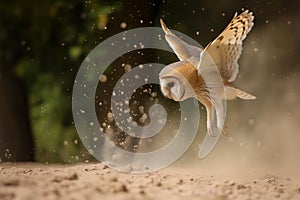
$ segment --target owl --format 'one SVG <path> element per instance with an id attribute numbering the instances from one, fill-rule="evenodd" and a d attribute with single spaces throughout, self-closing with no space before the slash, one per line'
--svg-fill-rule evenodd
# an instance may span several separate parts
<path id="1" fill-rule="evenodd" d="M 231 84 L 237 77 L 239 69 L 238 60 L 242 51 L 242 42 L 250 31 L 253 26 L 254 15 L 247 10 L 239 15 L 236 13 L 230 23 L 216 39 L 208 44 L 204 49 L 188 44 L 171 32 L 162 20 L 160 22 L 165 35 L 166 40 L 177 56 L 180 61 L 168 65 L 161 70 L 159 76 L 161 91 L 166 97 L 175 101 L 183 101 L 190 97 L 194 97 L 206 108 L 207 114 L 207 133 L 211 136 L 215 136 L 216 130 L 225 135 L 224 124 L 225 112 L 222 103 L 225 100 L 231 100 L 237 97 L 246 100 L 256 99 L 256 97 L 235 87 Z"/>

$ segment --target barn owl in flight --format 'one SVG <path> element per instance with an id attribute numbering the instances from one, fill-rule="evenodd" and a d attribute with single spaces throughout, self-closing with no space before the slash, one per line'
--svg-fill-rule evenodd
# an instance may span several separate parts
<path id="1" fill-rule="evenodd" d="M 235 15 L 229 24 L 225 29 L 215 40 L 211 42 L 203 49 L 189 44 L 184 41 L 171 32 L 161 19 L 161 25 L 165 34 L 165 38 L 170 46 L 178 57 L 180 61 L 171 64 L 163 68 L 159 75 L 161 90 L 166 97 L 175 101 L 182 101 L 193 96 L 205 106 L 207 113 L 207 133 L 213 137 L 216 129 L 224 135 L 225 133 L 223 127 L 225 115 L 222 101 L 234 99 L 238 97 L 245 100 L 255 99 L 256 97 L 248 93 L 234 87 L 230 84 L 237 78 L 239 68 L 238 61 L 242 51 L 242 42 L 253 26 L 254 15 L 247 10 L 239 15 Z M 215 126 L 214 119 L 216 123 Z"/>

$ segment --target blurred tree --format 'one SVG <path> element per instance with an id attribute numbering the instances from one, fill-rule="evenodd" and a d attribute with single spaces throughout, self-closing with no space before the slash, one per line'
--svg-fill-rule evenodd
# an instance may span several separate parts
<path id="1" fill-rule="evenodd" d="M 16 77 L 2 68 L 1 68 L 0 72 L 1 76 L 0 81 L 0 107 L 1 111 L 0 118 L 0 161 L 34 161 L 34 154 L 32 134 L 30 126 L 26 89 L 23 83 Z"/>
<path id="2" fill-rule="evenodd" d="M 19 61 L 19 58 L 22 53 L 22 49 L 20 48 L 18 43 L 16 30 L 13 27 L 19 25 L 19 20 L 17 20 L 17 15 L 19 14 L 19 9 L 17 8 L 11 12 L 9 8 L 13 4 L 6 2 L 0 2 L 0 11 L 2 15 L 0 23 L 3 27 L 0 32 L 0 100 L 0 107 L 1 111 L 0 118 L 0 160 L 5 161 L 30 161 L 34 159 L 33 141 L 28 111 L 27 97 L 26 89 L 22 81 L 12 73 L 12 71 Z M 12 20 L 14 17 L 16 20 Z"/>

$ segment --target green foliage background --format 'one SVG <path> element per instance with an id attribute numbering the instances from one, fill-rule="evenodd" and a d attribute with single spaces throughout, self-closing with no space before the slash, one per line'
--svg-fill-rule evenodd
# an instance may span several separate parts
<path id="1" fill-rule="evenodd" d="M 106 5 L 100 1 L 63 1 L 57 0 L 31 1 L 13 0 L 13 1 L 0 1 L 0 13 L 1 11 L 0 24 L 4 28 L 0 30 L 0 36 L 1 52 L 0 56 L 2 60 L 13 61 L 5 66 L 10 68 L 11 71 L 24 80 L 28 89 L 31 124 L 34 133 L 36 157 L 37 161 L 48 162 L 72 162 L 89 158 L 81 145 L 72 121 L 71 100 L 71 93 L 73 84 L 77 70 L 86 54 L 96 45 L 95 41 L 100 41 L 99 34 L 105 27 L 108 19 L 108 15 L 113 11 L 118 10 L 118 4 L 111 3 Z"/>

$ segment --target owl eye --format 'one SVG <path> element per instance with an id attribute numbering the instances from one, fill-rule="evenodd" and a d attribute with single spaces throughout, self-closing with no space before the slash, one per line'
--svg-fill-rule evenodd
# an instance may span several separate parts
<path id="1" fill-rule="evenodd" d="M 170 89 L 174 86 L 174 82 L 169 82 L 167 85 L 168 88 Z"/>

